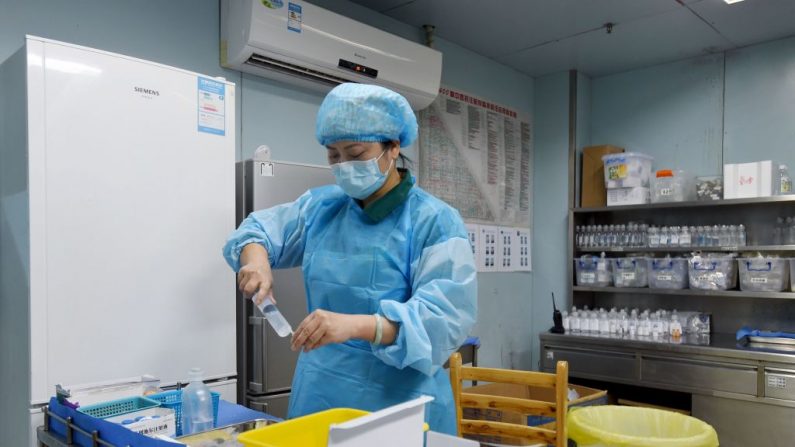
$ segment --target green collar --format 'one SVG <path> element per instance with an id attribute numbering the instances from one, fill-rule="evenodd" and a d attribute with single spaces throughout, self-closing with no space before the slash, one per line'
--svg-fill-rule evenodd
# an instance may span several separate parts
<path id="1" fill-rule="evenodd" d="M 397 169 L 402 176 L 400 183 L 389 191 L 382 197 L 364 207 L 363 211 L 373 222 L 380 222 L 394 210 L 404 203 L 414 183 L 413 177 L 407 169 Z"/>

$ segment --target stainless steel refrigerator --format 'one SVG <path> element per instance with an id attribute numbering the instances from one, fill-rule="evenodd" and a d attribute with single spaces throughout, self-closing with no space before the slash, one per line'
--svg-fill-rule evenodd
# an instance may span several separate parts
<path id="1" fill-rule="evenodd" d="M 249 300 L 245 300 L 238 296 L 237 305 L 238 387 L 238 401 L 253 409 L 266 412 L 279 417 L 286 417 L 292 380 L 298 355 L 289 349 L 290 337 L 279 338 Z M 329 167 L 274 161 L 247 160 L 237 163 L 236 182 L 237 200 L 236 205 L 238 225 L 250 212 L 293 201 L 310 188 L 335 183 Z M 289 269 L 274 270 L 274 293 L 280 310 L 295 329 L 307 314 L 306 295 L 301 267 Z"/>

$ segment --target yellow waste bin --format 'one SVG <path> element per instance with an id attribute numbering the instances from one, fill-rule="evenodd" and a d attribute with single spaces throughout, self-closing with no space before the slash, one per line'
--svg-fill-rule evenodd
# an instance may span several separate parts
<path id="1" fill-rule="evenodd" d="M 577 447 L 713 447 L 719 446 L 717 434 L 710 425 L 698 419 L 675 412 L 649 408 L 618 406 L 593 406 L 571 410 L 567 417 L 568 437 L 577 443 Z"/>

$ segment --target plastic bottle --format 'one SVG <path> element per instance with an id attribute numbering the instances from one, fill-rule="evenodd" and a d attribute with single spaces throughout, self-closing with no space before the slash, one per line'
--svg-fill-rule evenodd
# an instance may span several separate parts
<path id="1" fill-rule="evenodd" d="M 696 229 L 695 239 L 695 243 L 694 245 L 698 247 L 703 247 L 704 245 L 704 227 L 702 226 L 697 226 Z"/>
<path id="2" fill-rule="evenodd" d="M 190 382 L 188 386 L 182 390 L 182 417 L 181 426 L 183 435 L 191 434 L 213 429 L 213 406 L 211 393 L 209 389 L 203 382 L 203 372 L 201 368 L 192 368 L 189 372 L 189 378 Z"/>
<path id="3" fill-rule="evenodd" d="M 562 311 L 562 322 L 565 333 L 567 333 L 571 332 L 571 318 L 569 315 L 568 311 L 563 310 L 565 311 Z"/>
<path id="4" fill-rule="evenodd" d="M 678 226 L 674 226 L 670 228 L 669 233 L 669 244 L 667 244 L 671 247 L 678 247 L 680 244 L 679 237 L 680 233 L 680 229 Z"/>
<path id="5" fill-rule="evenodd" d="M 603 335 L 610 334 L 609 325 L 609 321 L 607 313 L 602 310 L 599 315 L 598 326 L 598 332 Z"/>
<path id="6" fill-rule="evenodd" d="M 580 325 L 579 314 L 576 310 L 576 308 L 573 308 L 572 313 L 570 319 L 570 323 L 571 332 L 574 333 L 579 333 L 580 331 Z"/>
<path id="7" fill-rule="evenodd" d="M 733 225 L 729 225 L 728 230 L 728 246 L 739 246 L 739 239 L 737 226 Z"/>
<path id="8" fill-rule="evenodd" d="M 690 230 L 687 226 L 683 226 L 680 233 L 679 238 L 679 242 L 680 246 L 685 247 L 690 247 L 692 244 L 692 236 Z"/>
<path id="9" fill-rule="evenodd" d="M 782 235 L 782 239 L 784 244 L 795 244 L 795 220 L 791 217 L 787 217 L 784 229 Z"/>
<path id="10" fill-rule="evenodd" d="M 632 309 L 630 315 L 628 326 L 628 335 L 631 337 L 635 337 L 638 333 L 638 325 L 639 323 L 638 318 L 638 314 L 637 309 Z"/>
<path id="11" fill-rule="evenodd" d="M 783 164 L 779 166 L 780 182 L 780 187 L 779 191 L 781 195 L 793 194 L 793 186 L 791 177 L 789 175 L 787 166 Z"/>
<path id="12" fill-rule="evenodd" d="M 741 247 L 743 247 L 747 246 L 747 234 L 745 226 L 741 223 L 738 227 L 738 240 L 737 245 Z"/>
<path id="13" fill-rule="evenodd" d="M 660 246 L 660 236 L 658 228 L 652 225 L 648 230 L 648 246 L 654 248 Z"/>
<path id="14" fill-rule="evenodd" d="M 648 228 L 647 224 L 641 224 L 639 229 L 640 235 L 640 240 L 639 245 L 640 247 L 644 247 L 648 246 Z"/>
<path id="15" fill-rule="evenodd" d="M 593 310 L 595 311 L 591 311 L 589 321 L 590 332 L 593 333 L 598 333 L 599 331 L 599 319 L 597 311 Z"/>
<path id="16" fill-rule="evenodd" d="M 720 229 L 719 238 L 719 246 L 721 246 L 725 247 L 730 245 L 730 236 L 728 227 L 725 225 L 721 225 Z"/>
<path id="17" fill-rule="evenodd" d="M 682 326 L 678 315 L 675 310 L 671 318 L 670 328 L 669 332 L 672 339 L 677 340 L 681 338 L 682 334 Z"/>
<path id="18" fill-rule="evenodd" d="M 659 245 L 661 247 L 668 247 L 669 245 L 669 231 L 667 226 L 663 226 L 660 230 L 660 234 Z"/>
<path id="19" fill-rule="evenodd" d="M 714 225 L 712 229 L 711 236 L 711 246 L 719 246 L 720 244 L 720 228 L 718 225 Z"/>
<path id="20" fill-rule="evenodd" d="M 784 217 L 777 217 L 776 223 L 774 227 L 773 240 L 774 245 L 783 245 L 783 234 L 782 234 L 784 226 Z"/>
<path id="21" fill-rule="evenodd" d="M 629 331 L 629 325 L 630 323 L 629 318 L 625 309 L 622 309 L 619 314 L 618 322 L 619 326 L 620 334 L 627 335 Z"/>

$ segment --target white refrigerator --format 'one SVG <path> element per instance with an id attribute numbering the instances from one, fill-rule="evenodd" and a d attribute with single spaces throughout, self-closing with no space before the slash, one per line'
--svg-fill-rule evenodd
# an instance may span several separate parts
<path id="1" fill-rule="evenodd" d="M 185 380 L 191 366 L 203 367 L 206 379 L 229 400 L 235 400 L 236 376 L 235 323 L 235 277 L 222 258 L 221 249 L 235 222 L 235 85 L 224 80 L 116 54 L 29 36 L 24 47 L 0 66 L 0 281 L 0 446 L 34 445 L 33 428 L 41 423 L 40 406 L 54 394 L 54 384 L 78 385 L 151 374 L 167 385 Z"/>

